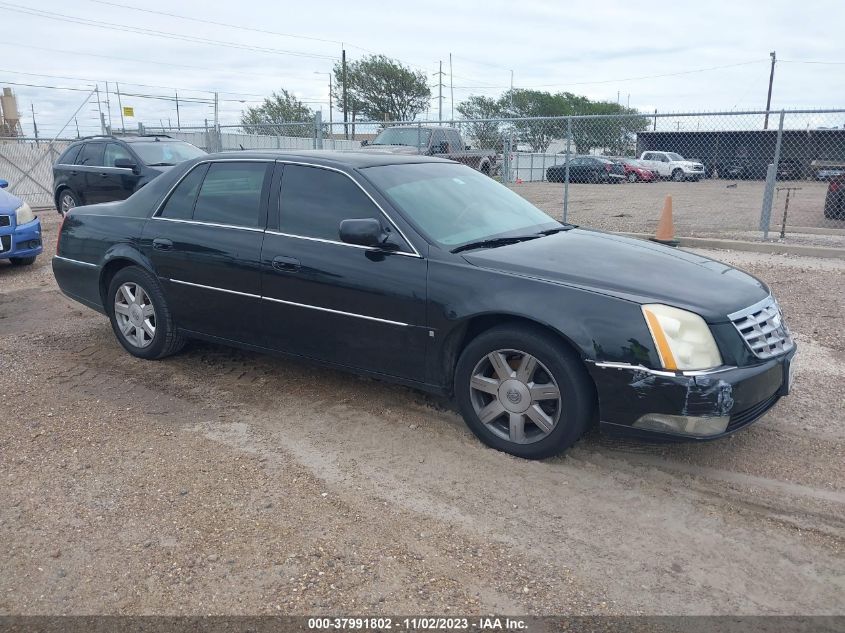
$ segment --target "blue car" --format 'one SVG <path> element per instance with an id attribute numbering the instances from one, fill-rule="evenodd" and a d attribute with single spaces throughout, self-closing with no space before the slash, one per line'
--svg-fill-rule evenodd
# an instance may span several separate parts
<path id="1" fill-rule="evenodd" d="M 34 215 L 29 205 L 18 198 L 3 190 L 8 187 L 8 182 L 0 178 L 0 259 L 9 259 L 12 265 L 20 266 L 34 264 L 36 257 L 43 251 L 41 226 L 40 222 Z"/>

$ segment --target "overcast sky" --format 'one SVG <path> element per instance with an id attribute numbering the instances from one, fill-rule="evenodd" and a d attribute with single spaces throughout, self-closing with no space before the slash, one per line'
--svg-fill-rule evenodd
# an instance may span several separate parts
<path id="1" fill-rule="evenodd" d="M 444 117 L 451 117 L 449 53 L 453 60 L 454 102 L 473 94 L 498 95 L 513 81 L 515 87 L 579 93 L 594 99 L 618 100 L 644 111 L 677 112 L 764 108 L 769 74 L 769 51 L 778 51 L 772 108 L 845 107 L 845 38 L 841 37 L 842 3 L 835 0 L 751 2 L 711 0 L 707 2 L 544 2 L 533 0 L 470 2 L 430 0 L 414 3 L 323 0 L 319 3 L 249 0 L 235 2 L 95 0 L 0 2 L 0 86 L 11 86 L 18 97 L 25 132 L 32 132 L 31 104 L 42 135 L 54 135 L 70 119 L 65 135 L 77 133 L 71 116 L 97 81 L 104 101 L 106 80 L 111 91 L 117 81 L 123 93 L 171 96 L 179 89 L 182 125 L 214 118 L 211 105 L 188 100 L 210 99 L 209 91 L 220 91 L 220 123 L 237 123 L 242 108 L 259 103 L 262 96 L 285 87 L 328 118 L 328 76 L 343 45 L 350 60 L 377 51 L 426 72 L 436 96 L 438 62 L 444 62 Z M 176 123 L 175 102 L 123 95 L 123 106 L 134 106 L 136 116 L 125 125 Z M 96 100 L 77 114 L 82 134 L 98 132 Z M 111 94 L 111 124 L 120 126 L 117 98 Z M 81 89 L 76 91 L 26 86 L 22 83 Z M 433 99 L 428 117 L 437 117 L 437 99 Z M 818 125 L 841 125 L 844 121 L 829 119 Z M 190 20 L 164 15 L 160 12 L 195 18 Z"/>

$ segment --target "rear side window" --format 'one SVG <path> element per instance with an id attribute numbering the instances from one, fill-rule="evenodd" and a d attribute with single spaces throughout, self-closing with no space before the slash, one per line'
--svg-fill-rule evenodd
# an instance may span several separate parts
<path id="1" fill-rule="evenodd" d="M 280 203 L 280 231 L 293 235 L 339 241 L 339 225 L 342 220 L 370 218 L 381 220 L 380 212 L 366 195 L 349 177 L 337 172 L 319 168 L 295 165 L 285 165 L 284 169 Z"/>
<path id="2" fill-rule="evenodd" d="M 86 143 L 84 146 L 77 159 L 76 164 L 84 166 L 103 166 L 104 143 Z"/>
<path id="3" fill-rule="evenodd" d="M 202 185 L 195 205 L 193 219 L 199 221 L 248 227 L 259 227 L 261 218 L 261 201 L 265 178 L 268 171 L 268 162 L 223 162 L 211 164 Z"/>
<path id="4" fill-rule="evenodd" d="M 79 153 L 82 147 L 82 144 L 76 145 L 69 148 L 61 155 L 57 161 L 57 164 L 65 164 L 70 165 L 74 164 Z"/>
<path id="5" fill-rule="evenodd" d="M 193 169 L 179 184 L 171 194 L 160 213 L 160 217 L 172 219 L 181 219 L 186 220 L 192 218 L 196 199 L 201 184 L 209 165 L 203 164 Z"/>

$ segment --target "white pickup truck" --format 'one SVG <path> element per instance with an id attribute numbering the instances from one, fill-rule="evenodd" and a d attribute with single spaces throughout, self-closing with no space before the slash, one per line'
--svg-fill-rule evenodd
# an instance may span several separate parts
<path id="1" fill-rule="evenodd" d="M 698 162 L 687 160 L 675 152 L 654 151 L 642 152 L 640 159 L 643 166 L 662 178 L 670 178 L 675 181 L 692 180 L 697 181 L 705 177 L 705 170 L 703 164 Z"/>

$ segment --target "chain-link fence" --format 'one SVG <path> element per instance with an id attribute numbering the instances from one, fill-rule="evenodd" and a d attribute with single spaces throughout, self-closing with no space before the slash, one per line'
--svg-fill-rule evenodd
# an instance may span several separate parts
<path id="1" fill-rule="evenodd" d="M 162 128 L 139 126 L 139 133 L 167 135 L 190 142 L 208 151 L 269 150 L 355 150 L 432 155 L 457 160 L 498 179 L 560 220 L 606 230 L 646 234 L 654 232 L 667 194 L 672 196 L 676 234 L 683 236 L 712 236 L 742 239 L 813 236 L 810 241 L 833 245 L 845 244 L 845 110 L 806 110 L 781 112 L 738 112 L 695 114 L 643 114 L 405 122 L 373 121 L 324 122 L 318 114 L 312 122 L 229 126 L 208 124 Z M 34 205 L 52 205 L 52 164 L 67 143 L 37 143 L 32 139 L 0 140 L 0 177 L 12 182 L 11 190 Z"/>
<path id="2" fill-rule="evenodd" d="M 58 140 L 51 142 L 30 138 L 17 137 L 13 139 L 0 138 L 0 178 L 9 182 L 9 191 L 29 204 L 33 208 L 54 206 L 52 183 L 53 179 L 52 166 L 68 145 L 68 140 Z"/>

